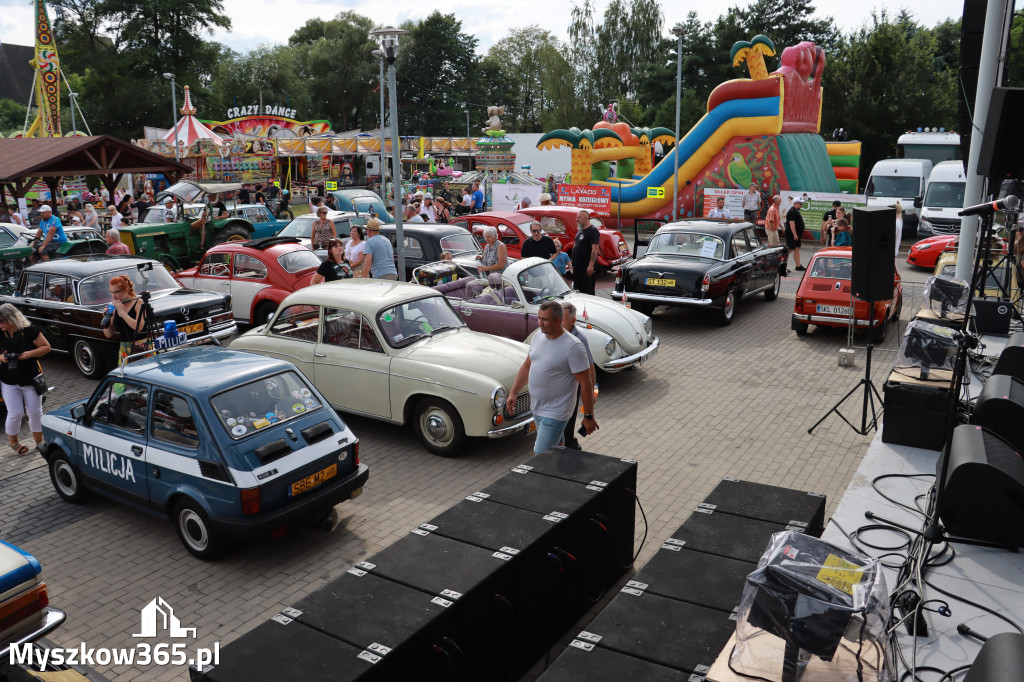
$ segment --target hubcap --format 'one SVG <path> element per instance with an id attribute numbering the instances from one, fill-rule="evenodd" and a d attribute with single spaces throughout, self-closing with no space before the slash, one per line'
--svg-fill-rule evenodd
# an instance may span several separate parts
<path id="1" fill-rule="evenodd" d="M 184 537 L 190 546 L 199 551 L 205 550 L 209 540 L 205 525 L 200 517 L 194 510 L 187 509 L 182 511 L 179 519 L 179 523 Z"/>
<path id="2" fill-rule="evenodd" d="M 432 410 L 425 418 L 426 427 L 426 431 L 430 438 L 436 442 L 444 442 L 449 440 L 449 425 L 444 415 Z"/>
<path id="3" fill-rule="evenodd" d="M 77 486 L 74 473 L 66 462 L 62 461 L 57 463 L 55 471 L 55 480 L 61 492 L 69 496 L 75 495 L 77 491 Z"/>
<path id="4" fill-rule="evenodd" d="M 80 342 L 77 347 L 75 356 L 80 369 L 85 373 L 91 373 L 95 366 L 95 360 L 92 348 L 88 344 Z"/>
<path id="5" fill-rule="evenodd" d="M 734 296 L 731 292 L 727 297 L 725 304 L 725 315 L 727 318 L 731 318 L 733 313 L 734 301 Z"/>

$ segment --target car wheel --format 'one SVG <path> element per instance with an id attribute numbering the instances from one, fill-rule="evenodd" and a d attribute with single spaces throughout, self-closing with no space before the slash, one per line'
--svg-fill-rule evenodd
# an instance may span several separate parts
<path id="1" fill-rule="evenodd" d="M 885 340 L 886 332 L 887 322 L 883 319 L 881 324 L 875 327 L 871 327 L 869 330 L 869 337 L 871 342 L 876 344 L 881 343 Z"/>
<path id="2" fill-rule="evenodd" d="M 49 463 L 49 471 L 52 483 L 58 495 L 68 502 L 79 503 L 86 499 L 87 493 L 77 472 L 65 454 L 61 452 L 52 457 Z"/>
<path id="3" fill-rule="evenodd" d="M 721 326 L 728 326 L 733 320 L 735 312 L 736 300 L 736 296 L 735 291 L 731 290 L 727 293 L 723 306 L 716 312 L 716 321 Z"/>
<path id="4" fill-rule="evenodd" d="M 891 318 L 893 322 L 899 322 L 902 311 L 902 306 L 903 300 L 901 296 L 894 312 Z"/>
<path id="5" fill-rule="evenodd" d="M 223 544 L 219 536 L 210 525 L 209 518 L 201 507 L 195 502 L 188 498 L 184 498 L 175 505 L 172 518 L 181 541 L 189 552 L 198 558 L 206 560 L 214 559 L 223 552 Z"/>
<path id="6" fill-rule="evenodd" d="M 251 239 L 249 232 L 243 225 L 237 223 L 226 226 L 217 232 L 210 243 L 211 246 L 226 242 L 235 241 L 243 241 Z"/>
<path id="7" fill-rule="evenodd" d="M 791 326 L 798 336 L 803 336 L 807 334 L 809 329 L 809 325 L 810 324 L 794 320 L 791 322 Z"/>
<path id="8" fill-rule="evenodd" d="M 772 287 L 764 292 L 765 301 L 772 301 L 776 300 L 780 292 L 781 286 L 781 271 L 777 270 L 775 273 L 773 285 Z"/>
<path id="9" fill-rule="evenodd" d="M 415 425 L 418 434 L 425 447 L 434 454 L 446 457 L 455 456 L 462 450 L 465 439 L 465 432 L 461 418 L 453 406 L 442 400 L 434 398 L 429 398 L 421 401 L 416 408 Z"/>
<path id="10" fill-rule="evenodd" d="M 251 324 L 255 326 L 268 323 L 276 311 L 278 307 L 276 303 L 265 301 L 257 306 Z"/>
<path id="11" fill-rule="evenodd" d="M 84 339 L 77 339 L 74 344 L 73 351 L 75 363 L 82 375 L 90 379 L 97 379 L 106 373 L 109 365 L 108 355 L 104 346 Z"/>

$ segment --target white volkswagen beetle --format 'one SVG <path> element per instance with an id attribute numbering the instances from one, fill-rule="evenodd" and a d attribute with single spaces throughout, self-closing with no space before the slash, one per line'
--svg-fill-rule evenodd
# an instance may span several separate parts
<path id="1" fill-rule="evenodd" d="M 265 325 L 236 338 L 231 347 L 286 359 L 298 367 L 336 409 L 399 424 L 411 423 L 427 449 L 436 454 L 452 457 L 464 448 L 466 436 L 496 438 L 535 430 L 528 391 L 518 394 L 515 412 L 509 415 L 504 407 L 512 383 L 529 350 L 525 344 L 469 330 L 441 293 L 419 285 L 384 280 L 358 279 L 337 281 L 305 288 L 286 296 L 274 317 Z"/>
<path id="2" fill-rule="evenodd" d="M 486 281 L 472 278 L 462 278 L 436 286 L 445 296 L 471 329 L 529 343 L 538 331 L 537 312 L 544 299 L 572 302 L 577 310 L 577 326 L 586 338 L 597 367 L 610 373 L 645 364 L 657 354 L 660 340 L 654 335 L 651 318 L 612 301 L 573 291 L 549 260 L 534 257 L 511 263 L 502 274 L 492 273 Z"/>

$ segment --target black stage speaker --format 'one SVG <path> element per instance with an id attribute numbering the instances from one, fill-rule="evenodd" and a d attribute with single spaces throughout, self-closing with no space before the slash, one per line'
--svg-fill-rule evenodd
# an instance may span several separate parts
<path id="1" fill-rule="evenodd" d="M 894 252 L 896 208 L 885 206 L 855 206 L 853 210 L 852 265 L 851 288 L 854 295 L 865 301 L 880 301 L 889 299 L 893 296 L 895 265 Z"/>
<path id="2" fill-rule="evenodd" d="M 962 682 L 1001 682 L 1024 679 L 1024 635 L 1014 632 L 1012 633 L 1002 633 L 991 636 L 982 648 Z"/>
<path id="3" fill-rule="evenodd" d="M 516 640 L 512 564 L 481 548 L 417 529 L 366 560 L 358 563 L 350 570 L 365 571 L 451 602 L 449 610 L 455 618 L 457 637 L 470 669 L 487 670 L 490 680 L 510 680 L 515 675 Z"/>
<path id="4" fill-rule="evenodd" d="M 962 160 L 966 169 L 973 128 L 973 114 L 975 103 L 987 4 L 985 0 L 965 0 L 961 24 L 959 71 L 960 87 L 957 88 L 958 100 L 958 128 L 960 132 Z"/>
<path id="5" fill-rule="evenodd" d="M 970 423 L 975 425 L 982 426 L 1009 442 L 1019 453 L 1024 453 L 1024 381 L 1005 375 L 992 375 L 986 382 L 971 414 Z"/>
<path id="6" fill-rule="evenodd" d="M 635 574 L 632 582 L 641 586 L 646 592 L 730 613 L 736 608 L 740 600 L 747 575 L 757 567 L 756 563 L 734 559 L 692 550 L 686 547 L 685 541 L 670 537 L 639 572 Z"/>
<path id="7" fill-rule="evenodd" d="M 1016 332 L 1010 336 L 993 370 L 993 375 L 1001 374 L 1011 376 L 1024 381 L 1024 332 Z"/>
<path id="8" fill-rule="evenodd" d="M 825 495 L 817 493 L 810 493 L 792 489 L 740 480 L 728 477 L 723 479 L 705 499 L 700 507 L 754 519 L 786 524 L 805 524 L 806 534 L 819 537 L 824 528 Z"/>
<path id="9" fill-rule="evenodd" d="M 600 647 L 589 642 L 577 639 L 573 641 L 546 671 L 538 678 L 538 682 L 592 682 L 633 680 L 637 682 L 687 682 L 692 679 L 689 673 L 667 667 L 639 658 Z"/>
<path id="10" fill-rule="evenodd" d="M 685 542 L 685 546 L 694 550 L 749 562 L 757 563 L 768 546 L 773 534 L 785 530 L 795 530 L 804 533 L 805 527 L 801 524 L 791 525 L 745 518 L 698 507 L 673 535 L 675 539 Z"/>
<path id="11" fill-rule="evenodd" d="M 1020 113 L 1024 108 L 1024 88 L 1009 88 L 997 87 L 993 89 L 984 135 L 979 142 L 978 173 L 989 178 L 998 183 L 1005 178 L 1024 178 L 1024 157 L 1019 151 L 1024 148 L 1024 133 L 1019 124 Z"/>
<path id="12" fill-rule="evenodd" d="M 1007 334 L 1009 330 L 1012 306 L 1010 301 L 1003 299 L 974 299 L 973 304 L 975 313 L 974 317 L 976 329 L 980 333 L 1001 334 Z"/>
<path id="13" fill-rule="evenodd" d="M 947 530 L 951 535 L 999 543 L 1011 548 L 1020 546 L 1024 533 L 1024 461 L 1011 444 L 983 427 L 966 423 L 955 429 L 950 446 L 948 470 L 938 512 Z M 937 465 L 937 473 L 941 473 L 941 456 Z"/>
<path id="14" fill-rule="evenodd" d="M 735 622 L 728 613 L 664 597 L 627 586 L 586 626 L 586 630 L 577 635 L 576 641 L 584 642 L 693 674 L 705 675 L 735 630 Z"/>

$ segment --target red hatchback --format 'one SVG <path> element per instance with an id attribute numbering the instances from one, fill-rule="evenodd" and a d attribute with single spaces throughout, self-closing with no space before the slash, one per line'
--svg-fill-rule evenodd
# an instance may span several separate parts
<path id="1" fill-rule="evenodd" d="M 293 291 L 307 286 L 322 261 L 295 237 L 269 237 L 263 239 L 240 242 L 225 242 L 212 247 L 206 252 L 197 266 L 177 273 L 175 278 L 186 287 L 231 295 L 232 314 L 237 321 L 253 324 L 263 323 L 274 313 L 282 300 Z"/>
<path id="2" fill-rule="evenodd" d="M 847 327 L 852 317 L 855 327 L 869 329 L 871 340 L 876 343 L 884 339 L 887 321 L 898 320 L 902 305 L 902 287 L 899 272 L 895 273 L 895 282 L 891 298 L 871 304 L 851 296 L 852 252 L 851 247 L 829 247 L 816 252 L 809 264 L 798 287 L 791 327 L 798 335 L 806 335 L 810 323 L 819 326 Z"/>
<path id="3" fill-rule="evenodd" d="M 574 207 L 554 206 L 540 206 L 522 209 L 521 213 L 531 216 L 540 221 L 545 232 L 550 236 L 559 238 L 562 242 L 564 251 L 570 252 L 577 230 L 577 215 L 580 209 Z M 591 215 L 591 222 L 599 228 L 600 236 L 600 246 L 597 264 L 601 268 L 609 269 L 623 263 L 630 258 L 630 252 L 625 239 L 620 231 L 607 228 L 592 211 L 588 211 Z"/>

